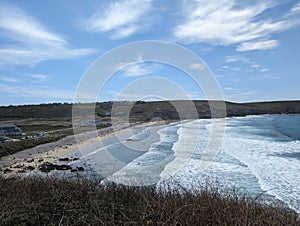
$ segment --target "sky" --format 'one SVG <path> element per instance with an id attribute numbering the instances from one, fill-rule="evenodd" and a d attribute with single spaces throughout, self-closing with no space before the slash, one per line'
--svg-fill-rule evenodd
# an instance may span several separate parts
<path id="1" fill-rule="evenodd" d="M 140 0 L 100 1 L 92 0 L 82 1 L 66 0 L 62 1 L 58 0 L 45 1 L 31 0 L 22 1 L 12 0 L 8 1 L 0 0 L 0 105 L 13 105 L 61 102 L 73 102 L 76 90 L 86 71 L 93 62 L 112 49 L 128 43 L 146 40 L 156 40 L 174 43 L 190 50 L 197 54 L 210 69 L 219 84 L 224 100 L 236 102 L 270 101 L 277 100 L 300 100 L 300 76 L 299 72 L 300 54 L 300 1 L 290 0 L 267 0 L 263 1 L 213 0 L 209 1 L 199 0 Z M 137 100 L 135 93 L 121 93 L 124 89 L 137 80 L 144 78 L 158 77 L 167 79 L 177 84 L 193 99 L 206 99 L 205 95 L 199 87 L 187 74 L 169 65 L 141 61 L 141 62 L 121 68 L 108 80 L 99 92 L 99 101 L 113 100 L 121 94 L 124 100 Z M 169 99 L 185 99 L 184 96 L 169 93 Z M 148 82 L 149 87 L 155 87 L 156 78 Z M 152 98 L 160 99 L 153 94 Z"/>

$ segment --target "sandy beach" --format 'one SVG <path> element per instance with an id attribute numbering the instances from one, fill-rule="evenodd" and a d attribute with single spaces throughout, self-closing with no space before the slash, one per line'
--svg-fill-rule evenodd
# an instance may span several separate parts
<path id="1" fill-rule="evenodd" d="M 154 141 L 158 139 L 157 130 L 163 126 L 158 122 L 150 122 L 131 126 L 130 128 L 120 125 L 114 132 L 113 128 L 106 128 L 95 131 L 76 134 L 76 138 L 72 135 L 55 142 L 41 145 L 30 149 L 24 150 L 13 155 L 2 157 L 0 161 L 0 175 L 7 177 L 12 177 L 18 175 L 24 175 L 40 173 L 40 169 L 43 164 L 71 165 L 74 172 L 79 167 L 86 169 L 90 165 L 101 167 L 101 170 L 98 169 L 102 176 L 107 176 L 120 169 L 133 159 L 142 154 Z M 146 129 L 147 128 L 155 128 L 152 134 L 151 139 L 146 142 L 134 137 L 134 134 Z M 98 153 L 99 149 L 117 143 L 121 143 L 125 142 L 127 147 L 132 150 L 125 151 L 119 150 L 110 150 L 110 152 L 102 151 Z M 95 152 L 97 152 L 97 158 L 94 157 Z M 155 125 L 161 125 L 156 128 Z"/>

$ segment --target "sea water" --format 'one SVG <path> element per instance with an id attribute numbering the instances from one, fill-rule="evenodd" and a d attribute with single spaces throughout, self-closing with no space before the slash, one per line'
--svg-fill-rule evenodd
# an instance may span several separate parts
<path id="1" fill-rule="evenodd" d="M 254 197 L 262 195 L 266 198 L 274 197 L 293 209 L 300 213 L 300 115 L 263 115 L 259 116 L 253 116 L 230 118 L 225 118 L 226 129 L 218 153 L 214 153 L 205 168 L 200 167 L 204 157 L 209 152 L 208 147 L 212 132 L 212 122 L 219 123 L 209 119 L 202 119 L 191 121 L 186 121 L 170 124 L 158 131 L 159 137 L 158 141 L 150 145 L 149 150 L 127 164 L 121 169 L 115 172 L 110 178 L 116 182 L 128 184 L 132 183 L 139 185 L 156 183 L 158 187 L 169 187 L 196 190 L 205 187 L 207 183 L 215 183 L 218 188 L 225 191 L 235 188 L 238 193 L 249 195 Z"/>
<path id="2" fill-rule="evenodd" d="M 206 187 L 207 183 L 218 188 L 220 192 L 230 191 L 233 187 L 238 194 L 259 197 L 269 200 L 276 199 L 300 213 L 300 115 L 268 115 L 237 117 L 222 119 L 207 119 L 189 120 L 135 130 L 134 134 L 120 139 L 113 138 L 97 148 L 83 150 L 81 154 L 92 171 L 114 182 L 130 185 L 151 185 L 156 184 L 157 188 L 181 189 L 195 191 Z M 222 138 L 217 152 L 211 151 L 209 144 L 214 142 L 212 134 L 215 133 L 213 125 L 220 123 L 225 123 L 225 132 L 218 135 Z M 204 168 L 202 162 L 206 163 Z"/>

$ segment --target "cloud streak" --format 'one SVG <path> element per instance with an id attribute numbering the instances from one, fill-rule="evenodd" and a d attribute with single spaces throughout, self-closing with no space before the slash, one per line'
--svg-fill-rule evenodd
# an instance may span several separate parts
<path id="1" fill-rule="evenodd" d="M 279 44 L 279 42 L 275 40 L 267 40 L 267 41 L 249 42 L 244 42 L 239 45 L 236 50 L 239 52 L 241 52 L 253 50 L 267 50 L 276 48 Z"/>
<path id="2" fill-rule="evenodd" d="M 0 28 L 1 34 L 7 41 L 7 45 L 0 45 L 0 67 L 7 65 L 19 65 L 34 66 L 41 61 L 45 60 L 64 59 L 71 59 L 85 56 L 94 53 L 95 51 L 91 49 L 83 48 L 78 49 L 70 47 L 67 41 L 61 36 L 49 31 L 41 24 L 33 18 L 27 15 L 20 9 L 12 5 L 1 2 L 0 5 Z"/>
<path id="3" fill-rule="evenodd" d="M 199 0 L 191 7 L 185 11 L 185 21 L 177 25 L 173 33 L 176 38 L 180 41 L 188 43 L 208 43 L 214 45 L 229 46 L 227 45 L 239 44 L 236 51 L 265 50 L 274 48 L 278 46 L 278 41 L 272 39 L 268 40 L 273 34 L 282 32 L 300 24 L 300 20 L 290 15 L 300 12 L 299 11 L 300 4 L 295 5 L 290 11 L 288 15 L 275 18 L 266 18 L 262 19 L 261 15 L 268 10 L 276 6 L 272 1 L 266 1 L 254 3 L 249 6 L 239 6 L 240 2 L 233 0 L 213 0 L 208 2 L 203 0 Z"/>
<path id="4" fill-rule="evenodd" d="M 5 85 L 0 83 L 0 92 L 3 92 L 7 94 L 5 95 L 10 95 L 13 97 L 25 97 L 36 98 L 34 97 L 42 98 L 40 97 L 47 98 L 52 98 L 65 100 L 66 99 L 72 100 L 74 96 L 74 92 L 69 90 L 66 90 L 55 87 L 32 86 L 30 87 Z"/>
<path id="5" fill-rule="evenodd" d="M 117 65 L 116 69 L 121 71 L 119 72 L 121 72 L 123 76 L 128 77 L 138 77 L 148 75 L 153 73 L 157 71 L 160 67 L 160 65 L 159 64 L 147 63 L 135 63 L 131 64 L 125 63 L 123 64 Z"/>
<path id="6" fill-rule="evenodd" d="M 145 1 L 137 0 L 126 0 L 124 1 L 118 1 L 110 4 L 103 14 L 103 11 L 102 11 L 95 14 L 84 23 L 85 29 L 91 32 L 112 32 L 111 38 L 116 39 L 120 39 L 128 37 L 136 33 L 142 29 L 145 28 L 145 24 L 149 23 L 149 19 L 146 23 L 146 14 L 152 9 L 152 5 L 150 0 L 143 0 Z"/>

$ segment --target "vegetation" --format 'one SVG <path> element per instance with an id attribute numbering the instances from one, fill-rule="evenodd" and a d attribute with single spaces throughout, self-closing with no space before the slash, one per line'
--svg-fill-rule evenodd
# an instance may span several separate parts
<path id="1" fill-rule="evenodd" d="M 29 119 L 36 119 L 40 118 L 49 119 L 62 119 L 70 120 L 72 117 L 72 104 L 64 103 L 55 103 L 51 104 L 30 105 L 18 106 L 12 106 L 0 107 L 0 121 L 8 120 Z M 300 113 L 300 101 L 276 101 L 274 102 L 242 103 L 236 103 L 226 102 L 227 116 L 242 116 L 254 114 L 269 114 L 292 113 Z M 149 120 L 155 116 L 162 116 L 165 118 L 171 119 L 178 118 L 175 107 L 168 101 L 155 101 L 149 102 L 137 101 L 131 111 L 131 116 L 134 117 L 145 120 Z M 200 118 L 210 117 L 210 111 L 208 102 L 206 101 L 195 100 L 194 102 Z M 105 113 L 110 112 L 113 102 L 108 102 L 96 103 L 95 112 L 95 117 L 106 117 Z M 83 109 L 87 109 L 94 108 L 94 104 L 77 104 Z M 180 104 L 185 105 L 188 101 L 175 101 Z M 118 103 L 122 106 L 122 101 Z"/>
<path id="2" fill-rule="evenodd" d="M 70 128 L 69 130 L 65 130 L 59 133 L 54 134 L 45 136 L 35 139 L 25 140 L 14 142 L 4 143 L 0 144 L 0 160 L 2 156 L 12 155 L 23 150 L 35 147 L 42 144 L 54 142 L 68 135 L 74 134 L 73 133 L 73 132 Z"/>
<path id="3" fill-rule="evenodd" d="M 0 225 L 123 225 L 300 225 L 299 218 L 294 212 L 278 207 L 271 207 L 246 198 L 239 198 L 235 195 L 222 196 L 216 192 L 207 188 L 197 194 L 172 192 L 157 192 L 154 187 L 129 187 L 112 184 L 102 185 L 96 180 L 79 179 L 74 180 L 59 178 L 37 178 L 33 177 L 6 179 L 0 177 Z"/>

